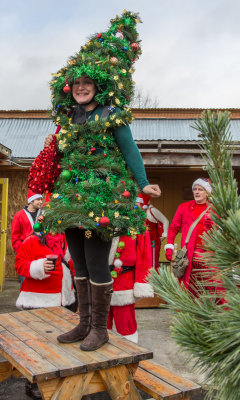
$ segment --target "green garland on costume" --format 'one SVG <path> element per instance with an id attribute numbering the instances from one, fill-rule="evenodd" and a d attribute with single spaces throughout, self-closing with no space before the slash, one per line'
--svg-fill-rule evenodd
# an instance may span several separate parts
<path id="1" fill-rule="evenodd" d="M 139 191 L 124 160 L 122 155 L 117 146 L 112 130 L 131 121 L 131 114 L 129 110 L 124 110 L 101 120 L 97 114 L 95 120 L 82 125 L 71 124 L 71 118 L 68 122 L 66 116 L 61 119 L 62 129 L 58 137 L 58 145 L 63 154 L 61 162 L 62 173 L 55 185 L 54 191 L 51 197 L 51 201 L 44 210 L 44 229 L 53 232 L 61 232 L 70 227 L 77 227 L 88 230 L 95 230 L 105 240 L 109 240 L 115 235 L 130 235 L 134 237 L 137 233 L 145 231 L 144 222 L 145 214 L 135 204 L 136 198 Z"/>
<path id="2" fill-rule="evenodd" d="M 52 95 L 52 117 L 55 123 L 61 126 L 61 130 L 58 136 L 58 146 L 63 155 L 61 162 L 62 173 L 55 184 L 50 203 L 43 209 L 44 219 L 43 225 L 35 226 L 35 230 L 55 232 L 62 232 L 71 227 L 79 227 L 87 231 L 95 230 L 105 240 L 109 240 L 115 235 L 130 235 L 134 238 L 137 233 L 145 231 L 144 222 L 144 213 L 137 207 L 135 203 L 139 189 L 133 179 L 132 175 L 125 162 L 116 142 L 112 131 L 122 126 L 130 124 L 133 118 L 130 110 L 125 108 L 130 101 L 133 93 L 134 82 L 132 81 L 133 63 L 141 53 L 136 25 L 140 21 L 138 15 L 132 12 L 124 10 L 123 15 L 111 20 L 111 26 L 107 31 L 93 35 L 75 56 L 70 58 L 66 66 L 53 75 L 53 79 L 50 84 Z M 87 75 L 95 81 L 98 91 L 95 97 L 96 102 L 104 106 L 108 106 L 111 113 L 107 118 L 100 119 L 100 115 L 95 115 L 95 120 L 88 120 L 82 125 L 72 124 L 69 116 L 77 104 L 72 95 L 70 86 L 82 75 Z M 92 232 L 86 232 L 90 238 Z"/>

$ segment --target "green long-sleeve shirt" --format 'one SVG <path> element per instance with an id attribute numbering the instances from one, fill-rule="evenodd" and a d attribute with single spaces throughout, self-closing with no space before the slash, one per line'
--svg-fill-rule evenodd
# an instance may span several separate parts
<path id="1" fill-rule="evenodd" d="M 149 184 L 146 174 L 145 169 L 141 155 L 137 146 L 133 139 L 130 127 L 128 126 L 122 126 L 114 130 L 113 133 L 117 143 L 123 155 L 124 159 L 126 163 L 130 169 L 140 188 L 142 190 L 145 186 Z M 102 111 L 104 107 L 97 107 L 91 115 L 90 120 L 94 119 L 95 115 L 101 116 Z M 88 111 L 87 116 L 90 114 Z M 119 109 L 115 110 L 119 112 Z"/>

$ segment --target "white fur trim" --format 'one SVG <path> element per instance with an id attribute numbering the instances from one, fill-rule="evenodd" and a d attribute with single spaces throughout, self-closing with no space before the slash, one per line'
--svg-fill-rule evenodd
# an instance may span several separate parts
<path id="1" fill-rule="evenodd" d="M 209 193 L 213 192 L 212 191 L 212 188 L 210 183 L 207 181 L 201 178 L 199 178 L 193 182 L 192 187 L 192 191 L 195 185 L 197 185 L 201 186 Z"/>
<path id="2" fill-rule="evenodd" d="M 113 238 L 111 247 L 109 255 L 109 265 L 112 265 L 114 260 L 116 251 L 118 246 L 119 240 L 119 236 L 117 236 Z"/>
<path id="3" fill-rule="evenodd" d="M 129 289 L 131 290 L 115 291 L 113 292 L 111 300 L 111 306 L 120 306 L 124 305 L 133 304 L 135 303 L 135 299 L 133 293 L 133 289 Z"/>
<path id="4" fill-rule="evenodd" d="M 64 259 L 67 263 L 69 261 L 71 257 L 68 247 L 67 247 L 64 257 Z"/>
<path id="5" fill-rule="evenodd" d="M 125 339 L 129 340 L 137 344 L 138 342 L 138 332 L 137 330 L 134 334 L 126 335 L 122 335 Z"/>
<path id="6" fill-rule="evenodd" d="M 113 265 L 117 268 L 121 268 L 123 264 L 123 262 L 119 259 L 115 259 Z"/>
<path id="7" fill-rule="evenodd" d="M 32 202 L 34 200 L 40 198 L 42 199 L 44 197 L 40 194 L 34 194 L 34 195 L 28 198 L 28 204 Z"/>
<path id="8" fill-rule="evenodd" d="M 144 209 L 148 209 L 148 206 L 147 205 L 143 205 L 142 208 Z"/>
<path id="9" fill-rule="evenodd" d="M 31 214 L 25 209 L 22 210 L 25 212 L 25 213 L 33 229 L 34 221 Z M 38 220 L 38 216 L 40 215 L 40 211 L 39 209 L 36 217 L 36 220 Z"/>
<path id="10" fill-rule="evenodd" d="M 77 280 L 88 280 L 88 278 L 86 277 L 76 277 L 75 275 L 74 279 Z"/>
<path id="11" fill-rule="evenodd" d="M 44 270 L 44 266 L 43 265 L 46 260 L 46 258 L 42 258 L 42 259 L 35 260 L 31 262 L 30 267 L 30 275 L 33 279 L 40 280 L 48 278 L 50 276 L 49 274 L 45 274 Z"/>
<path id="12" fill-rule="evenodd" d="M 164 247 L 165 252 L 167 249 L 170 249 L 174 250 L 174 245 L 172 244 L 166 244 Z"/>
<path id="13" fill-rule="evenodd" d="M 61 306 L 61 293 L 45 293 L 27 292 L 21 291 L 18 298 L 16 302 L 16 307 L 20 309 L 33 308 L 43 308 L 50 307 Z"/>
<path id="14" fill-rule="evenodd" d="M 136 203 L 143 203 L 143 199 L 139 197 L 136 199 Z"/>
<path id="15" fill-rule="evenodd" d="M 63 262 L 62 264 L 63 275 L 62 282 L 62 305 L 65 306 L 74 303 L 75 299 L 74 289 L 72 287 L 72 280 L 71 276 L 70 271 Z"/>
<path id="16" fill-rule="evenodd" d="M 146 298 L 153 297 L 154 297 L 154 292 L 152 286 L 148 283 L 143 283 L 138 282 L 134 283 L 134 297 L 139 298 L 148 297 Z"/>
<path id="17" fill-rule="evenodd" d="M 112 281 L 114 280 L 112 280 L 108 282 L 101 283 L 93 282 L 90 278 L 89 282 L 93 285 L 98 286 L 108 285 L 114 282 Z"/>

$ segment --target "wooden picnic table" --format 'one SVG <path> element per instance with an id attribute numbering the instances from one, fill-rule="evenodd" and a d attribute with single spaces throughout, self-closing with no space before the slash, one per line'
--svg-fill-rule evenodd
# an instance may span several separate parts
<path id="1" fill-rule="evenodd" d="M 152 358 L 153 353 L 113 333 L 109 333 L 110 338 L 109 342 L 96 351 L 86 352 L 80 350 L 79 342 L 68 344 L 61 344 L 56 339 L 58 335 L 71 329 L 78 323 L 79 316 L 62 307 L 51 307 L 10 313 L 0 314 L 0 353 L 5 358 L 6 362 L 0 364 L 0 381 L 7 379 L 10 375 L 23 376 L 32 382 L 37 382 L 44 400 L 79 400 L 85 395 L 103 391 L 107 391 L 113 400 L 136 400 L 142 399 L 132 379 L 140 361 Z"/>

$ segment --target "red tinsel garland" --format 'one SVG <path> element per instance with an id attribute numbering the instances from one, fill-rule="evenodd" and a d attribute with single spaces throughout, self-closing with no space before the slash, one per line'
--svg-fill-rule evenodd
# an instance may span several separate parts
<path id="1" fill-rule="evenodd" d="M 36 158 L 33 163 L 30 169 L 28 179 L 28 186 L 33 192 L 42 194 L 45 193 L 52 192 L 53 186 L 61 172 L 61 167 L 59 163 L 61 156 L 58 152 L 56 137 L 55 134 L 51 143 L 49 147 L 45 147 Z"/>

